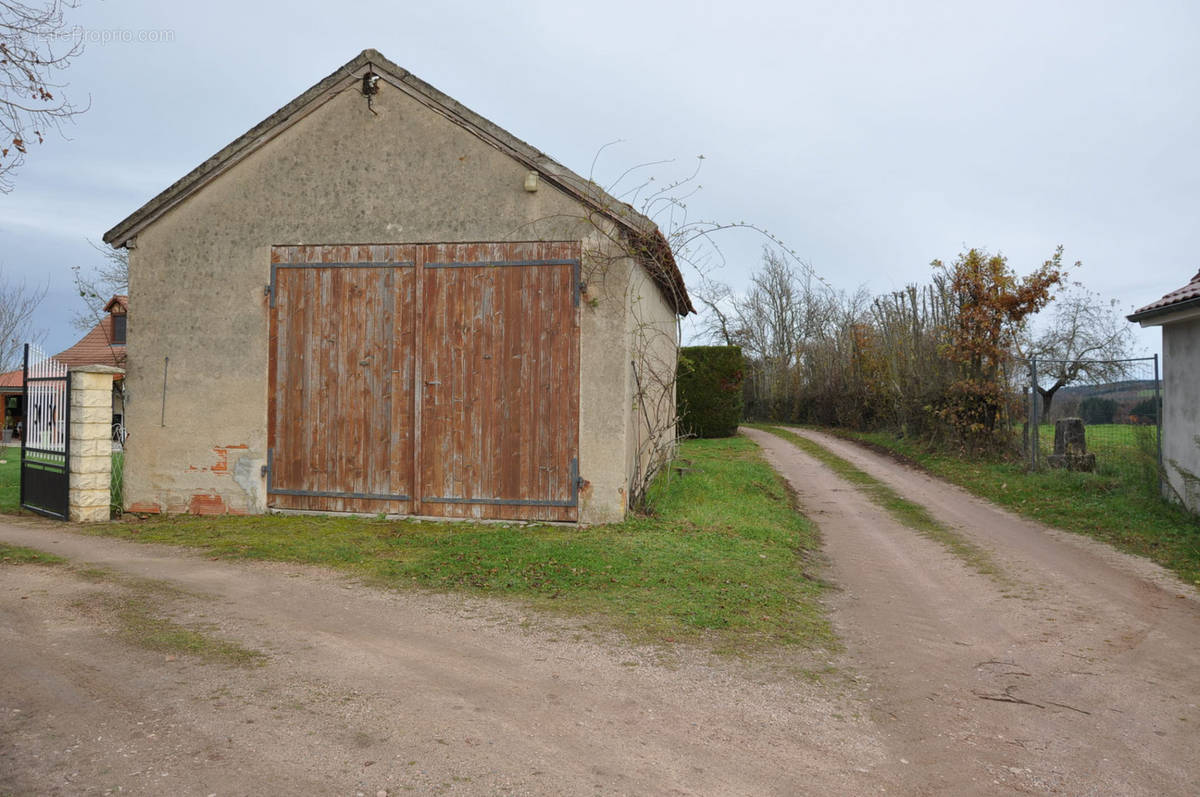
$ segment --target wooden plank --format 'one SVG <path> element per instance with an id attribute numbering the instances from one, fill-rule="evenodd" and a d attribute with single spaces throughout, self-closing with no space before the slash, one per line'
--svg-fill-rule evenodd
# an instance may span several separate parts
<path id="1" fill-rule="evenodd" d="M 393 270 L 395 288 L 389 388 L 391 392 L 388 451 L 388 468 L 390 476 L 389 493 L 411 495 L 415 493 L 413 452 L 415 416 L 414 370 L 415 366 L 414 306 L 415 268 L 397 268 Z M 383 255 L 391 262 L 413 259 L 398 247 L 393 247 Z"/>
<path id="2" fill-rule="evenodd" d="M 413 315 L 410 347 L 412 366 L 412 452 L 411 463 L 412 503 L 413 511 L 419 514 L 424 511 L 421 501 L 425 486 L 422 467 L 423 445 L 424 383 L 425 375 L 423 363 L 424 319 L 424 296 L 425 288 L 424 265 L 427 247 L 416 247 L 413 253 L 414 266 L 413 279 Z"/>

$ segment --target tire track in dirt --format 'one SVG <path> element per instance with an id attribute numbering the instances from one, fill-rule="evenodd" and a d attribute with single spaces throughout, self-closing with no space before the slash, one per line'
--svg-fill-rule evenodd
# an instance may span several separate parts
<path id="1" fill-rule="evenodd" d="M 1200 741 L 1200 614 L 1194 592 L 1151 564 L 1017 518 L 943 483 L 827 435 L 794 429 L 884 482 L 990 552 L 1007 576 L 1020 582 L 1014 590 L 978 574 L 937 544 L 898 524 L 833 473 L 789 443 L 764 432 L 744 429 L 797 491 L 804 511 L 820 526 L 833 580 L 843 591 L 830 601 L 834 623 L 847 642 L 849 661 L 862 680 L 873 713 L 896 755 L 906 761 L 904 788 L 914 794 L 1066 793 L 1070 794 L 1195 795 Z"/>

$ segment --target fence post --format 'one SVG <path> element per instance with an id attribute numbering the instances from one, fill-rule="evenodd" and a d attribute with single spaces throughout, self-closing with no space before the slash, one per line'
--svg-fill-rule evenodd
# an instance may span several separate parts
<path id="1" fill-rule="evenodd" d="M 1031 464 L 1032 470 L 1037 470 L 1039 466 L 1040 450 L 1040 428 L 1038 416 L 1038 400 L 1039 396 L 1038 389 L 1037 361 L 1035 357 L 1030 362 L 1031 394 L 1030 415 Z"/>
<path id="2" fill-rule="evenodd" d="M 1153 356 L 1154 364 L 1155 417 L 1156 421 L 1157 459 L 1160 486 L 1160 493 L 1165 492 L 1163 461 L 1163 444 L 1162 440 L 1163 420 L 1163 410 L 1160 385 L 1159 357 L 1156 352 Z"/>
<path id="3" fill-rule="evenodd" d="M 107 521 L 110 517 L 110 499 L 112 464 L 112 387 L 114 375 L 124 373 L 122 369 L 106 366 L 93 365 L 74 369 L 70 371 L 69 478 L 69 520 L 84 522 Z"/>

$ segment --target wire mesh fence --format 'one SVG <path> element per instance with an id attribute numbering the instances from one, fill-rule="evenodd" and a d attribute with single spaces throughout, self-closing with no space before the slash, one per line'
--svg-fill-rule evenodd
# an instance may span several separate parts
<path id="1" fill-rule="evenodd" d="M 1060 422 L 1078 418 L 1082 423 L 1087 453 L 1094 455 L 1094 464 L 1090 458 L 1070 460 L 1104 472 L 1125 472 L 1140 479 L 1156 478 L 1161 459 L 1161 384 L 1157 357 L 1119 360 L 1022 360 L 1024 403 L 1024 448 L 1031 468 L 1038 469 L 1064 462 L 1061 458 L 1052 460 L 1052 456 L 1067 453 L 1068 442 L 1058 430 Z"/>

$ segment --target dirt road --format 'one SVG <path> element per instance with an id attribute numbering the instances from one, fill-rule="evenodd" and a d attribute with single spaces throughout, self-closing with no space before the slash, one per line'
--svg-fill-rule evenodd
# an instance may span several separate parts
<path id="1" fill-rule="evenodd" d="M 979 574 L 937 544 L 901 526 L 826 469 L 782 439 L 751 430 L 746 433 L 763 447 L 769 460 L 795 487 L 807 514 L 821 526 L 832 580 L 843 588 L 832 602 L 833 617 L 848 646 L 848 666 L 868 683 L 871 714 L 887 747 L 910 764 L 903 791 L 944 794 L 1047 793 L 1113 795 L 1192 795 L 1200 793 L 1200 609 L 1195 590 L 1181 584 L 1154 565 L 1090 541 L 1017 518 L 958 489 L 832 436 L 797 430 L 886 483 L 989 552 L 1002 571 L 1000 580 Z"/>
<path id="2" fill-rule="evenodd" d="M 59 568 L 0 565 L 0 794 L 307 795 L 445 794 L 628 795 L 851 794 L 895 789 L 901 766 L 878 744 L 853 692 L 681 653 L 670 658 L 603 638 L 565 621 L 528 617 L 501 604 L 459 598 L 382 592 L 319 570 L 270 564 L 214 562 L 171 549 L 69 534 L 47 524 L 0 524 L 0 541 L 52 551 L 73 561 L 188 591 L 163 600 L 171 615 L 188 624 L 211 623 L 220 636 L 269 654 L 264 666 L 247 669 L 154 653 L 124 643 L 81 609 L 123 585 Z"/>
<path id="3" fill-rule="evenodd" d="M 778 668 L 716 660 L 694 652 L 639 649 L 570 621 L 527 615 L 509 605 L 457 597 L 383 592 L 321 570 L 288 565 L 216 562 L 175 549 L 80 536 L 49 523 L 0 523 L 0 540 L 65 555 L 74 567 L 0 566 L 0 791 L 5 794 L 611 794 L 651 795 L 1066 794 L 1196 794 L 1200 744 L 1200 600 L 1153 565 L 1012 517 L 942 484 L 836 440 L 820 439 L 990 550 L 1006 575 L 1002 582 L 976 573 L 936 544 L 894 523 L 851 488 L 781 439 L 749 432 L 795 487 L 824 534 L 832 616 L 848 647 L 832 675 L 813 685 Z M 264 665 L 247 668 L 155 653 L 130 644 L 90 610 L 107 595 L 146 586 L 130 579 L 152 579 L 161 611 L 188 625 L 209 624 L 212 634 L 267 654 Z"/>

